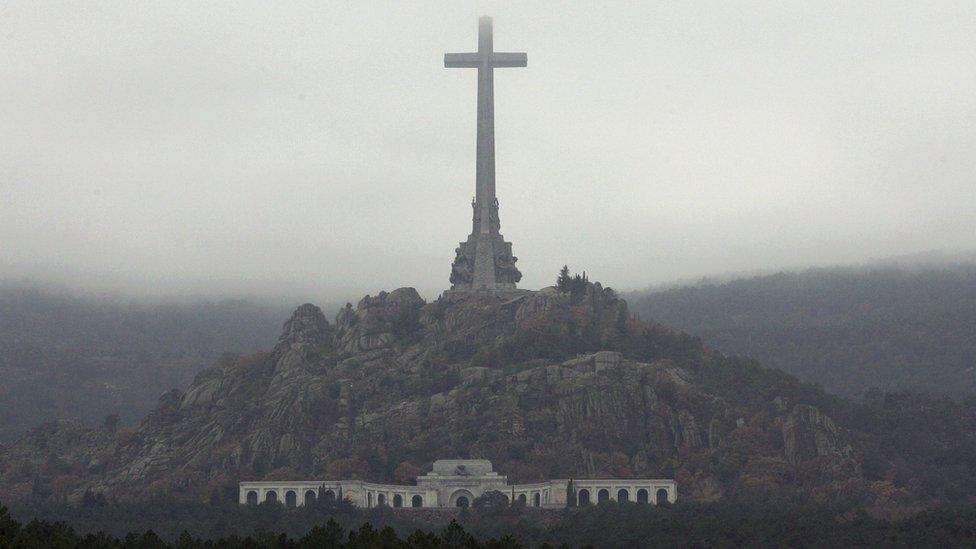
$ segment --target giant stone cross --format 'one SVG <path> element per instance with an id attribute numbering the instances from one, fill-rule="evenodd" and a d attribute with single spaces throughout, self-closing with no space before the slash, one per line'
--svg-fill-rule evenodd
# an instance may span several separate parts
<path id="1" fill-rule="evenodd" d="M 445 54 L 445 68 L 478 68 L 476 192 L 473 202 L 473 229 L 467 240 L 457 248 L 450 278 L 453 291 L 474 291 L 495 292 L 515 289 L 521 275 L 515 265 L 517 258 L 512 255 L 511 243 L 505 242 L 499 231 L 498 202 L 495 191 L 494 118 L 493 101 L 493 69 L 497 67 L 525 67 L 528 63 L 526 53 L 502 53 L 493 51 L 492 30 L 492 21 L 490 17 L 481 17 L 479 21 L 479 44 L 477 53 Z"/>

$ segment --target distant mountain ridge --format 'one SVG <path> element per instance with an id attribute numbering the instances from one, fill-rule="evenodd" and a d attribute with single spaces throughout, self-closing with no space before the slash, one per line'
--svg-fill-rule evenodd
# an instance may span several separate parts
<path id="1" fill-rule="evenodd" d="M 706 343 L 726 353 L 755 358 L 766 366 L 781 369 L 840 395 L 860 397 L 872 389 L 888 392 L 909 390 L 961 397 L 976 394 L 976 264 L 947 260 L 933 264 L 928 258 L 896 258 L 872 267 L 815 269 L 629 294 L 634 313 L 701 337 Z"/>
<path id="2" fill-rule="evenodd" d="M 40 423 L 57 418 L 78 419 L 89 425 L 99 425 L 107 415 L 118 413 L 122 425 L 136 423 L 153 407 L 160 394 L 174 387 L 185 387 L 197 372 L 213 363 L 224 352 L 251 352 L 272 345 L 288 309 L 242 300 L 166 302 L 154 304 L 131 300 L 88 297 L 29 285 L 0 283 L 0 395 L 0 443 L 10 442 Z"/>

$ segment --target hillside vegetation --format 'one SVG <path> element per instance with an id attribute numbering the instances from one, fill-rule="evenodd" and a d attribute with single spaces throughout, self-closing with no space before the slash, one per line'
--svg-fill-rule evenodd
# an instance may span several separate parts
<path id="1" fill-rule="evenodd" d="M 700 337 L 705 343 L 725 353 L 754 358 L 767 367 L 781 369 L 838 395 L 861 397 L 874 388 L 883 392 L 912 391 L 959 397 L 976 394 L 976 264 L 933 268 L 820 269 L 741 279 L 719 284 L 706 283 L 628 296 L 633 311 L 642 318 L 651 319 Z"/>

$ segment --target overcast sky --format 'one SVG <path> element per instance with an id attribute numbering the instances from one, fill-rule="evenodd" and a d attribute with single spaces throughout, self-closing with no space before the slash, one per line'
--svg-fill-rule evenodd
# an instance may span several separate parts
<path id="1" fill-rule="evenodd" d="M 443 53 L 476 50 L 478 15 L 495 16 L 495 50 L 528 52 L 528 67 L 495 70 L 497 177 L 503 235 L 513 243 L 526 288 L 548 286 L 563 263 L 621 290 L 716 273 L 842 263 L 929 250 L 959 251 L 976 249 L 976 1 L 956 2 L 410 2 L 50 2 L 5 0 L 0 6 L 0 277 L 32 277 L 88 289 L 144 293 L 267 294 L 299 299 L 332 299 L 413 285 L 429 298 L 446 288 L 455 247 L 469 233 L 474 186 L 476 70 L 443 69 Z"/>

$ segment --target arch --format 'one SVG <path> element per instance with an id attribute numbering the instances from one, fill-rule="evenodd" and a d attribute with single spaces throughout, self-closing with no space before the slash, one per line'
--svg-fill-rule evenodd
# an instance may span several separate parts
<path id="1" fill-rule="evenodd" d="M 270 503 L 278 503 L 278 497 L 277 492 L 273 490 L 269 490 L 265 495 L 265 502 Z"/>
<path id="2" fill-rule="evenodd" d="M 411 506 L 415 508 L 418 508 L 423 506 L 423 500 L 422 496 L 418 495 L 414 495 L 411 499 Z"/>
<path id="3" fill-rule="evenodd" d="M 598 493 L 598 503 L 609 501 L 610 497 L 609 492 L 607 489 L 600 489 Z"/>
<path id="4" fill-rule="evenodd" d="M 656 504 L 660 505 L 669 503 L 668 492 L 666 488 L 661 488 L 656 491 Z"/>
<path id="5" fill-rule="evenodd" d="M 638 504 L 647 504 L 649 501 L 649 495 L 647 489 L 639 489 L 637 492 L 636 499 Z"/>
<path id="6" fill-rule="evenodd" d="M 373 506 L 373 496 L 372 492 L 368 492 L 367 495 L 367 507 L 370 508 Z"/>
<path id="7" fill-rule="evenodd" d="M 304 505 L 307 506 L 316 504 L 317 496 L 315 490 L 309 489 L 304 492 Z"/>
<path id="8" fill-rule="evenodd" d="M 518 503 L 522 505 L 526 505 L 527 503 L 527 499 L 526 494 L 518 494 L 517 499 Z"/>
<path id="9" fill-rule="evenodd" d="M 461 489 L 454 492 L 449 499 L 450 505 L 453 507 L 469 507 L 474 500 L 474 497 L 470 491 Z"/>
<path id="10" fill-rule="evenodd" d="M 540 493 L 536 492 L 533 497 L 533 504 L 536 508 L 541 506 L 541 497 Z"/>
<path id="11" fill-rule="evenodd" d="M 247 492 L 246 497 L 246 503 L 249 505 L 258 505 L 258 493 L 253 490 Z"/>
<path id="12" fill-rule="evenodd" d="M 336 501 L 336 493 L 332 490 L 326 490 L 323 494 L 322 500 L 325 504 L 329 505 L 333 505 Z"/>
<path id="13" fill-rule="evenodd" d="M 627 489 L 621 488 L 617 493 L 617 502 L 629 502 L 629 493 Z"/>
<path id="14" fill-rule="evenodd" d="M 287 508 L 293 508 L 297 506 L 297 493 L 293 490 L 288 490 L 285 495 L 285 504 Z"/>
<path id="15" fill-rule="evenodd" d="M 385 494 L 380 493 L 382 494 L 378 494 L 377 499 L 377 506 L 382 506 L 386 505 L 386 498 Z"/>
<path id="16" fill-rule="evenodd" d="M 403 505 L 403 497 L 399 494 L 395 494 L 393 497 L 393 507 L 398 508 L 402 507 Z"/>
<path id="17" fill-rule="evenodd" d="M 585 506 L 590 505 L 590 493 L 588 489 L 580 489 L 577 494 L 578 506 Z"/>

